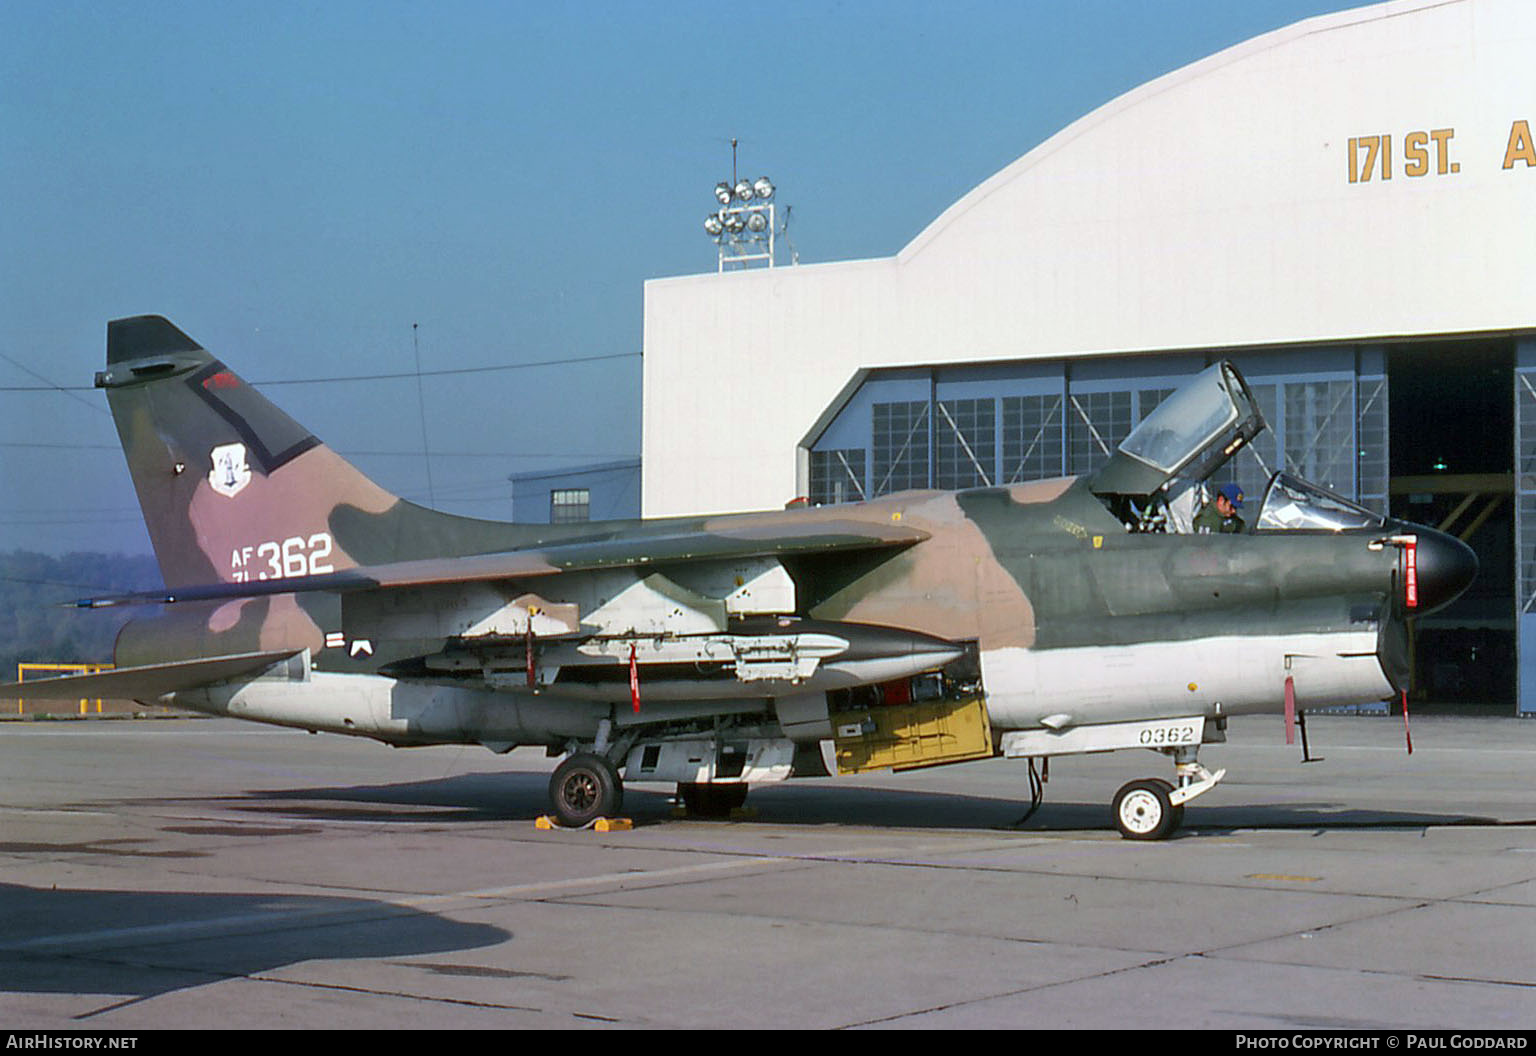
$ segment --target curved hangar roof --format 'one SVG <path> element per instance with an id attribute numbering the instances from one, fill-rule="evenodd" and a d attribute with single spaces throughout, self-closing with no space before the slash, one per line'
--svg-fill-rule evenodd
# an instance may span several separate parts
<path id="1" fill-rule="evenodd" d="M 1144 85 L 1070 125 L 959 200 L 894 258 L 657 280 L 646 286 L 644 455 L 646 515 L 774 505 L 795 492 L 794 447 L 811 423 L 859 367 L 1141 351 L 1375 339 L 1405 335 L 1536 329 L 1536 77 L 1536 5 L 1524 0 L 1401 0 L 1303 21 L 1231 48 Z"/>

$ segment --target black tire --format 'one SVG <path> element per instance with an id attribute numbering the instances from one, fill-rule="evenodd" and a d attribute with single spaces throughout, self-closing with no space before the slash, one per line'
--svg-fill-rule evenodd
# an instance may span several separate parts
<path id="1" fill-rule="evenodd" d="M 1113 816 L 1117 828 L 1125 839 L 1148 841 L 1164 839 L 1175 830 L 1176 811 L 1169 799 L 1170 784 L 1158 779 L 1144 779 L 1127 783 L 1116 793 L 1112 805 Z"/>
<path id="2" fill-rule="evenodd" d="M 1185 808 L 1183 804 L 1173 806 L 1169 831 L 1170 835 L 1183 827 Z M 1175 789 L 1174 785 L 1163 778 L 1152 779 L 1159 783 L 1170 796 Z"/>
<path id="3" fill-rule="evenodd" d="M 562 827 L 583 828 L 599 818 L 616 816 L 622 808 L 623 786 L 616 769 L 606 758 L 590 753 L 579 753 L 568 758 L 557 767 L 550 780 L 549 794 L 554 816 Z"/>
<path id="4" fill-rule="evenodd" d="M 689 816 L 715 818 L 728 817 L 731 811 L 742 806 L 746 802 L 749 786 L 743 782 L 728 783 L 679 783 L 678 793 Z"/>

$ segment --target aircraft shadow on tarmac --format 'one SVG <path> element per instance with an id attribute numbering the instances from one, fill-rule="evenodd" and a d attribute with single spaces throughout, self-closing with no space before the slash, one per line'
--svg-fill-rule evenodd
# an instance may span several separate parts
<path id="1" fill-rule="evenodd" d="M 1028 801 L 940 791 L 901 789 L 812 780 L 787 782 L 753 789 L 743 820 L 749 823 L 801 826 L 832 824 L 913 829 L 1002 830 L 1029 833 L 1114 832 L 1108 804 L 1048 800 L 1023 827 L 1018 826 Z M 406 783 L 258 791 L 218 801 L 228 808 L 291 821 L 360 821 L 416 823 L 427 821 L 532 821 L 547 812 L 547 774 L 491 772 Z M 1363 808 L 1325 801 L 1279 804 L 1203 804 L 1189 808 L 1182 834 L 1221 834 L 1244 829 L 1302 829 L 1415 828 L 1502 823 L 1490 817 Z M 623 813 L 639 826 L 674 822 L 672 794 L 660 786 L 626 786 Z"/>
<path id="2" fill-rule="evenodd" d="M 13 884 L 0 885 L 0 992 L 62 993 L 128 995 L 77 1019 L 161 994 L 229 978 L 249 977 L 314 959 L 399 957 L 457 951 L 500 944 L 512 936 L 498 927 L 457 922 L 441 916 L 370 899 L 288 895 L 171 893 L 148 891 L 41 889 Z"/>

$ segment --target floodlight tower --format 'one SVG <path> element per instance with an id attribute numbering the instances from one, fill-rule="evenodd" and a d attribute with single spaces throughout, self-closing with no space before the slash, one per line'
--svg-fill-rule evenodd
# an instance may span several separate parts
<path id="1" fill-rule="evenodd" d="M 736 155 L 737 141 L 732 139 L 733 169 L 731 181 L 720 181 L 713 190 L 719 208 L 705 218 L 704 230 L 716 243 L 718 251 L 718 270 L 722 272 L 728 268 L 745 268 L 762 261 L 770 268 L 775 265 L 775 237 L 784 231 L 776 229 L 774 185 L 765 175 L 751 181 L 736 176 Z"/>

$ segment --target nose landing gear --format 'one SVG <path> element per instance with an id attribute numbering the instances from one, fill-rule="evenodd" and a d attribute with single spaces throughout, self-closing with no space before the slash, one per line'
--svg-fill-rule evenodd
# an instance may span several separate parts
<path id="1" fill-rule="evenodd" d="M 1225 776 L 1225 769 L 1212 773 L 1196 761 L 1197 748 L 1181 747 L 1166 751 L 1174 758 L 1179 783 L 1177 787 L 1161 778 L 1141 779 L 1127 783 L 1116 794 L 1112 802 L 1112 811 L 1116 826 L 1125 839 L 1148 841 L 1167 838 L 1182 825 L 1186 803 L 1214 787 Z"/>

